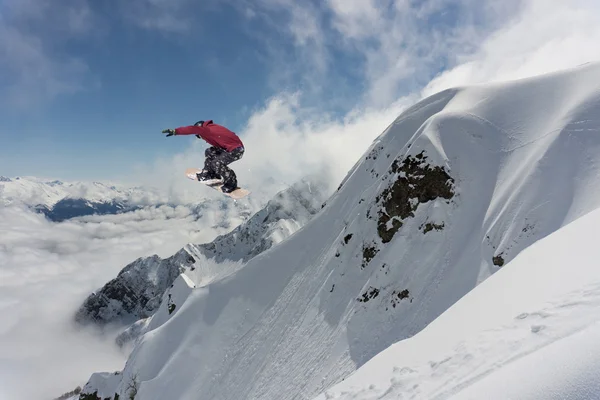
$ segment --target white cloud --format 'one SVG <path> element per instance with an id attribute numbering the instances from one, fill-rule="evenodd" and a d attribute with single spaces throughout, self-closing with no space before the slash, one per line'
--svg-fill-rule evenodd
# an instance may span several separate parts
<path id="1" fill-rule="evenodd" d="M 260 187 L 259 180 L 274 177 L 280 181 L 290 182 L 309 171 L 328 168 L 333 171 L 332 183 L 336 183 L 358 159 L 378 134 L 400 113 L 404 106 L 450 86 L 526 77 L 575 66 L 588 61 L 600 60 L 600 4 L 591 0 L 578 0 L 567 3 L 557 0 L 503 1 L 449 0 L 377 2 L 328 0 L 327 4 L 333 16 L 330 24 L 344 40 L 344 50 L 356 52 L 365 57 L 364 82 L 365 102 L 358 98 L 351 102 L 356 108 L 341 116 L 329 113 L 327 108 L 312 108 L 302 93 L 291 94 L 283 92 L 271 99 L 251 116 L 241 133 L 247 147 L 245 158 L 231 166 L 239 171 L 241 182 L 249 182 Z M 319 25 L 323 43 L 335 43 L 331 38 L 332 32 Z M 326 86 L 327 77 L 337 73 L 334 69 L 320 81 Z M 270 0 L 270 4 L 281 4 L 284 0 Z"/>
<path id="2" fill-rule="evenodd" d="M 446 6 L 457 2 L 449 0 L 421 2 L 418 8 L 407 2 L 395 2 L 397 14 L 385 15 L 370 2 L 339 2 L 331 0 L 337 28 L 347 36 L 346 46 L 353 45 L 365 54 L 367 62 L 365 91 L 370 101 L 354 100 L 355 108 L 341 116 L 328 112 L 328 108 L 314 108 L 301 93 L 281 93 L 269 99 L 262 108 L 255 110 L 240 133 L 246 145 L 246 153 L 243 159 L 232 165 L 242 185 L 249 185 L 256 191 L 252 196 L 271 196 L 275 190 L 265 184 L 272 178 L 278 183 L 290 184 L 303 175 L 320 170 L 331 171 L 331 185 L 336 185 L 387 125 L 391 123 L 404 108 L 425 96 L 451 86 L 530 76 L 599 59 L 600 13 L 594 12 L 599 6 L 591 1 L 580 0 L 566 5 L 559 1 L 531 1 L 521 6 L 513 2 L 491 1 L 458 15 L 467 22 L 463 25 L 451 25 L 446 31 L 422 31 L 426 27 L 410 19 L 442 18 Z M 194 139 L 194 144 L 186 154 L 177 156 L 173 161 L 162 161 L 158 169 L 163 174 L 169 171 L 169 181 L 183 186 L 180 174 L 186 166 L 202 164 L 204 143 Z M 423 78 L 436 76 L 437 58 L 454 67 L 445 69 L 432 81 Z M 401 90 L 398 86 L 403 79 L 414 83 L 409 90 Z M 367 23 L 372 29 L 364 30 L 359 21 L 362 15 Z M 442 32 L 448 33 L 448 37 L 440 37 Z"/>
<path id="3" fill-rule="evenodd" d="M 134 0 L 136 1 L 119 2 L 119 6 L 122 14 L 126 20 L 141 28 L 160 31 L 167 33 L 183 33 L 188 32 L 191 27 L 192 18 L 190 16 L 188 7 L 191 2 L 188 0 Z"/>
<path id="4" fill-rule="evenodd" d="M 356 108 L 345 114 L 341 119 L 327 113 L 302 105 L 300 94 L 285 93 L 270 99 L 263 108 L 256 110 L 239 133 L 245 145 L 246 150 L 243 158 L 229 165 L 237 174 L 239 185 L 252 191 L 251 195 L 240 201 L 255 210 L 277 193 L 304 177 L 314 174 L 320 175 L 328 181 L 330 193 L 334 190 L 349 170 L 375 139 L 396 117 L 402 110 L 413 102 L 415 98 L 402 98 L 385 108 Z M 189 167 L 202 167 L 204 159 L 204 150 L 208 145 L 192 136 L 175 136 L 165 140 L 189 140 L 191 144 L 187 151 L 171 158 L 157 160 L 147 165 L 140 165 L 137 172 L 127 179 L 131 181 L 143 181 L 148 179 L 151 184 L 169 192 L 173 198 L 182 203 L 203 197 L 222 198 L 221 194 L 199 183 L 184 178 L 183 171 Z"/>
<path id="5" fill-rule="evenodd" d="M 451 86 L 530 76 L 578 65 L 587 61 L 600 60 L 600 5 L 590 0 L 577 0 L 568 4 L 558 0 L 504 1 L 477 1 L 435 0 L 416 3 L 407 1 L 381 2 L 329 0 L 328 4 L 333 12 L 332 26 L 345 37 L 344 50 L 352 48 L 365 56 L 366 66 L 364 78 L 367 101 L 358 98 L 348 101 L 355 107 L 341 114 L 336 114 L 320 104 L 313 106 L 312 97 L 300 92 L 292 93 L 282 91 L 253 112 L 240 132 L 246 146 L 245 157 L 231 165 L 238 175 L 240 185 L 254 190 L 247 202 L 264 202 L 276 192 L 300 178 L 318 171 L 329 171 L 330 189 L 335 187 L 378 135 L 408 106 L 428 95 Z M 203 196 L 221 196 L 181 176 L 186 167 L 202 165 L 206 143 L 194 138 L 175 137 L 171 140 L 191 140 L 192 144 L 187 152 L 143 167 L 143 176 L 152 177 L 152 183 L 161 182 L 175 197 L 187 200 Z M 254 17 L 269 10 L 279 12 L 286 0 L 263 0 L 250 6 Z M 324 36 L 332 34 L 319 25 L 318 35 L 324 43 L 332 43 Z M 406 88 L 400 87 L 403 80 L 412 83 Z M 308 2 L 296 7 L 313 7 Z"/>
<path id="6" fill-rule="evenodd" d="M 354 0 L 346 1 L 328 0 L 327 3 L 333 16 L 331 26 L 342 38 L 346 51 L 362 56 L 365 102 L 378 107 L 385 106 L 397 98 L 427 86 L 426 96 L 449 86 L 520 78 L 553 71 L 600 59 L 598 43 L 600 20 L 600 3 L 593 0 L 577 0 L 570 2 L 558 0 L 489 0 L 482 2 L 474 0 L 434 0 L 415 2 L 403 0 L 377 2 Z M 437 75 L 441 76 L 429 83 Z"/>
<path id="7" fill-rule="evenodd" d="M 355 102 L 383 108 L 398 98 L 424 85 L 439 72 L 456 61 L 455 54 L 474 51 L 488 35 L 518 12 L 521 0 L 430 0 L 415 2 L 404 0 L 328 0 L 324 2 L 279 0 L 261 0 L 256 2 L 232 1 L 244 16 L 251 10 L 251 20 L 254 24 L 257 18 L 270 29 L 271 36 L 262 37 L 272 71 L 271 75 L 274 88 L 288 87 L 303 88 L 305 95 L 312 94 L 314 99 L 326 97 L 331 89 L 342 94 L 346 90 L 357 95 Z M 280 40 L 289 36 L 291 41 Z M 352 101 L 344 100 L 346 106 Z"/>
<path id="8" fill-rule="evenodd" d="M 59 52 L 63 45 L 75 37 L 84 36 L 92 31 L 93 27 L 92 13 L 87 2 L 82 0 L 74 0 L 66 2 L 58 9 L 54 3 L 46 0 L 9 0 L 1 6 L 0 13 L 0 72 L 5 78 L 5 87 L 3 91 L 2 99 L 7 105 L 24 108 L 43 100 L 51 99 L 58 95 L 75 93 L 95 84 L 89 68 L 82 58 Z"/>
<path id="9" fill-rule="evenodd" d="M 377 6 L 378 2 L 371 0 L 328 0 L 327 2 L 334 15 L 333 20 L 333 26 L 344 35 L 347 39 L 356 39 L 371 36 L 377 31 L 381 29 L 380 23 L 383 17 L 380 12 L 382 10 Z"/>
<path id="10" fill-rule="evenodd" d="M 14 106 L 24 107 L 28 106 L 42 98 L 47 99 L 62 94 L 74 93 L 83 89 L 83 82 L 86 78 L 89 71 L 86 64 L 79 59 L 67 56 L 64 60 L 53 59 L 47 52 L 39 39 L 4 25 L 0 25 L 0 71 L 4 71 L 6 75 L 13 77 L 12 83 L 5 92 L 5 100 Z"/>
<path id="11" fill-rule="evenodd" d="M 223 222 L 240 223 L 235 210 L 215 206 L 206 210 L 202 218 L 184 206 L 154 208 L 117 216 L 91 217 L 55 224 L 24 208 L 13 206 L 0 208 L 0 341 L 0 399 L 31 399 L 52 398 L 85 383 L 91 373 L 100 370 L 121 370 L 126 356 L 115 348 L 112 334 L 101 336 L 95 332 L 78 329 L 70 323 L 72 315 L 88 294 L 116 276 L 120 269 L 138 257 L 156 254 L 162 257 L 169 256 L 189 242 L 202 243 L 210 241 L 217 235 L 234 227 L 222 228 Z"/>
<path id="12" fill-rule="evenodd" d="M 424 94 L 428 95 L 448 87 L 523 78 L 573 67 L 587 62 L 600 61 L 600 2 L 589 0 L 577 0 L 566 2 L 559 0 L 529 0 L 522 9 L 519 15 L 498 29 L 473 52 L 469 54 L 456 54 L 461 61 L 457 66 L 442 73 L 427 86 Z"/>
<path id="13" fill-rule="evenodd" d="M 247 35 L 256 39 L 261 43 L 260 48 L 253 49 L 258 58 L 264 59 L 265 64 L 269 71 L 269 83 L 276 93 L 284 86 L 303 86 L 306 92 L 322 93 L 322 83 L 330 70 L 332 59 L 327 48 L 327 37 L 324 31 L 323 7 L 320 2 L 285 0 L 227 0 L 226 3 L 238 11 L 250 23 L 245 27 Z"/>
<path id="14" fill-rule="evenodd" d="M 257 186 L 268 177 L 290 184 L 308 174 L 324 171 L 329 173 L 331 186 L 337 185 L 343 177 L 371 143 L 392 121 L 406 103 L 404 99 L 385 108 L 375 110 L 363 109 L 352 110 L 341 120 L 322 112 L 301 106 L 299 94 L 284 94 L 270 100 L 264 108 L 255 112 L 241 133 L 247 146 L 246 156 L 239 163 L 245 167 L 239 171 L 241 179 Z"/>
<path id="15" fill-rule="evenodd" d="M 402 94 L 426 83 L 437 70 L 444 67 L 459 48 L 472 47 L 474 42 L 482 39 L 491 27 L 491 23 L 477 24 L 482 15 L 487 15 L 489 8 L 495 1 L 486 2 L 442 0 L 418 2 L 398 1 L 394 2 L 350 1 L 329 0 L 328 4 L 333 14 L 332 25 L 335 31 L 340 34 L 348 51 L 355 52 L 361 56 L 363 61 L 363 78 L 366 84 L 365 101 L 376 106 L 382 106 L 389 103 Z"/>

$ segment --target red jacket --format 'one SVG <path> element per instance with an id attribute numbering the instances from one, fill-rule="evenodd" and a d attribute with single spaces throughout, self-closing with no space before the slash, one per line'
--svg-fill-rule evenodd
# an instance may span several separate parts
<path id="1" fill-rule="evenodd" d="M 241 140 L 235 133 L 220 125 L 214 124 L 212 120 L 209 120 L 203 123 L 203 126 L 188 126 L 176 128 L 174 133 L 177 135 L 198 135 L 211 145 L 231 151 L 239 147 L 243 147 L 243 144 Z"/>

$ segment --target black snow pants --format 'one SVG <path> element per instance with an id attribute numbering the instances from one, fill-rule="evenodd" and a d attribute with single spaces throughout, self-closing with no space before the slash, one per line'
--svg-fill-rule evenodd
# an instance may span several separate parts
<path id="1" fill-rule="evenodd" d="M 235 172 L 229 168 L 227 165 L 242 158 L 244 151 L 243 147 L 236 148 L 229 152 L 224 149 L 212 146 L 206 149 L 205 154 L 205 158 L 204 169 L 210 178 L 222 178 L 223 182 L 223 186 L 235 188 L 237 185 L 237 178 Z"/>

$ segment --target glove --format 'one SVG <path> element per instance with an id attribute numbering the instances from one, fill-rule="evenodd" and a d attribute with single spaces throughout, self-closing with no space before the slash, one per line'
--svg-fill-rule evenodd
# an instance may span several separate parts
<path id="1" fill-rule="evenodd" d="M 165 136 L 167 137 L 175 135 L 175 130 L 170 128 L 168 129 L 166 129 L 161 132 L 164 133 L 169 133 Z"/>

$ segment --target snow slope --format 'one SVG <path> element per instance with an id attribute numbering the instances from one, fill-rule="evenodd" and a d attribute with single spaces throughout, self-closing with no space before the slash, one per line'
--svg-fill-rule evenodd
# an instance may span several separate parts
<path id="1" fill-rule="evenodd" d="M 395 344 L 376 356 L 343 382 L 319 396 L 314 400 L 461 399 L 536 400 L 557 399 L 594 399 L 600 392 L 600 288 L 600 269 L 596 266 L 600 255 L 597 239 L 600 235 L 600 211 L 596 210 L 527 248 L 499 272 L 474 289 L 414 337 Z"/>
<path id="2" fill-rule="evenodd" d="M 343 379 L 391 344 L 415 335 L 461 298 L 530 245 L 598 207 L 600 182 L 600 66 L 591 64 L 581 68 L 514 82 L 448 90 L 431 96 L 402 113 L 371 146 L 317 216 L 287 240 L 251 259 L 242 270 L 193 290 L 175 314 L 160 327 L 147 333 L 134 349 L 118 380 L 107 390 L 126 397 L 132 382 L 137 382 L 137 400 L 161 399 L 280 400 L 312 398 Z M 99 378 L 96 374 L 83 391 L 93 392 Z"/>

